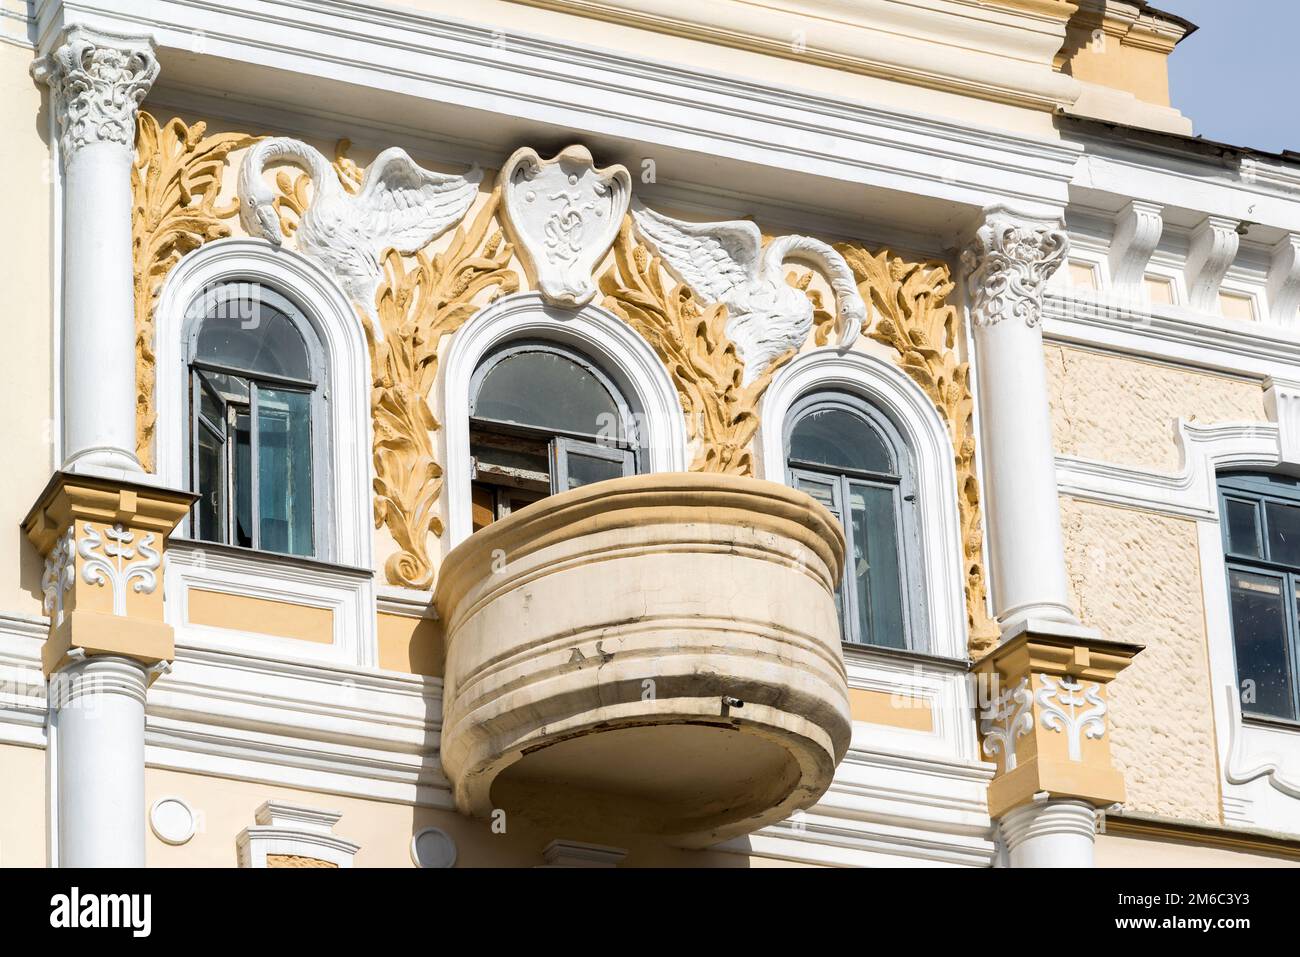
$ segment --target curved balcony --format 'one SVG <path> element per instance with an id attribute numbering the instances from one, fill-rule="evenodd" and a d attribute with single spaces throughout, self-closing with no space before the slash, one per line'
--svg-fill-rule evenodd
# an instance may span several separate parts
<path id="1" fill-rule="evenodd" d="M 434 600 L 445 626 L 446 650 L 441 756 L 460 811 L 482 818 L 499 808 L 550 828 L 654 835 L 679 846 L 703 846 L 765 826 L 817 801 L 849 745 L 850 720 L 834 593 L 843 566 L 844 538 L 833 516 L 805 494 L 774 483 L 726 476 L 672 473 L 606 481 L 544 499 L 473 535 L 446 557 Z"/>

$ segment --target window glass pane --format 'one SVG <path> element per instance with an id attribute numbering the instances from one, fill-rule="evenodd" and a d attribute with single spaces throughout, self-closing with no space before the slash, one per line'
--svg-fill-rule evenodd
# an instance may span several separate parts
<path id="1" fill-rule="evenodd" d="M 312 554 L 312 495 L 310 395 L 303 392 L 262 388 L 258 392 L 258 444 L 260 549 L 287 554 L 308 555 Z"/>
<path id="2" fill-rule="evenodd" d="M 1227 529 L 1229 553 L 1253 557 L 1262 557 L 1259 541 L 1256 506 L 1254 502 L 1236 499 L 1224 498 L 1224 518 Z"/>
<path id="3" fill-rule="evenodd" d="M 564 478 L 566 489 L 573 489 L 609 479 L 619 478 L 627 474 L 624 462 L 585 454 L 570 447 L 566 453 L 566 474 Z"/>
<path id="4" fill-rule="evenodd" d="M 830 511 L 837 521 L 843 524 L 843 517 L 838 501 L 837 491 L 840 479 L 826 479 L 806 473 L 796 472 L 793 476 L 794 486 L 808 494 Z M 836 601 L 839 614 L 842 641 L 858 641 L 862 639 L 855 634 L 855 624 L 850 618 L 846 585 L 851 569 L 847 569 L 836 588 Z"/>
<path id="5" fill-rule="evenodd" d="M 1242 696 L 1242 712 L 1294 719 L 1296 717 L 1287 647 L 1287 618 L 1291 606 L 1284 589 L 1284 579 L 1234 569 L 1229 572 L 1230 592 L 1239 692 Z"/>
<path id="6" fill-rule="evenodd" d="M 527 351 L 512 354 L 494 365 L 482 380 L 471 413 L 478 418 L 529 426 L 542 429 L 621 439 L 623 432 L 618 403 L 601 382 L 579 363 L 553 352 Z"/>
<path id="7" fill-rule="evenodd" d="M 198 336 L 196 355 L 199 359 L 219 365 L 238 369 L 306 380 L 312 378 L 306 345 L 293 320 L 268 298 L 280 302 L 280 297 L 264 293 L 261 287 L 250 284 L 237 284 L 243 295 L 216 296 L 216 302 L 210 302 Z"/>
<path id="8" fill-rule="evenodd" d="M 199 425 L 197 440 L 197 464 L 198 474 L 197 489 L 199 497 L 196 507 L 197 537 L 207 541 L 220 542 L 224 538 L 222 490 L 221 457 L 222 439 L 204 425 Z"/>
<path id="9" fill-rule="evenodd" d="M 1274 502 L 1265 503 L 1269 555 L 1270 561 L 1300 567 L 1300 507 Z"/>
<path id="10" fill-rule="evenodd" d="M 251 416 L 246 409 L 232 411 L 231 431 L 233 436 L 234 454 L 233 480 L 234 484 L 234 544 L 246 547 L 253 547 L 252 522 L 252 473 Z"/>
<path id="11" fill-rule="evenodd" d="M 892 454 L 884 438 L 875 427 L 862 416 L 842 408 L 828 407 L 813 410 L 800 418 L 792 431 L 790 443 L 790 459 L 803 463 L 889 474 L 893 474 L 895 470 Z"/>
<path id="12" fill-rule="evenodd" d="M 850 571 L 856 582 L 858 598 L 858 624 L 862 641 L 870 644 L 898 648 L 907 647 L 903 625 L 901 583 L 898 559 L 897 527 L 893 489 L 857 483 L 850 483 L 849 504 L 852 521 L 851 549 L 853 565 Z"/>

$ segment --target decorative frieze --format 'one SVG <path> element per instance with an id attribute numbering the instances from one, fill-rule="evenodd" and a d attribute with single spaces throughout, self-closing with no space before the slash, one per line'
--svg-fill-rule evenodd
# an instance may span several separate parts
<path id="1" fill-rule="evenodd" d="M 591 273 L 616 239 L 631 197 L 631 179 L 626 167 L 616 165 L 596 170 L 591 153 L 582 145 L 571 145 L 550 160 L 543 160 L 536 151 L 526 147 L 513 153 L 500 170 L 499 179 L 505 223 L 518 248 L 530 282 L 548 303 L 567 308 L 578 308 L 592 301 L 599 291 Z"/>

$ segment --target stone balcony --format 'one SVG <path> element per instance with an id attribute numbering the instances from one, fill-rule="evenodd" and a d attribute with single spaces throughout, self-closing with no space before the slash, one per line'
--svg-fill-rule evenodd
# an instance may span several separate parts
<path id="1" fill-rule="evenodd" d="M 673 473 L 631 477 L 595 484 L 542 500 L 473 535 L 450 553 L 442 566 L 435 602 L 445 626 L 446 653 L 441 757 L 460 811 L 481 818 L 498 809 L 570 835 L 596 831 L 650 835 L 679 846 L 703 846 L 765 826 L 818 801 L 850 743 L 850 719 L 834 592 L 842 570 L 845 540 L 835 518 L 805 494 L 774 483 L 727 476 Z"/>

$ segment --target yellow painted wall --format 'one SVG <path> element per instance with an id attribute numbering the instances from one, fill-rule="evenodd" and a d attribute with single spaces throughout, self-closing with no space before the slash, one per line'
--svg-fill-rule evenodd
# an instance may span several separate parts
<path id="1" fill-rule="evenodd" d="M 1217 848 L 1200 847 L 1187 843 L 1123 835 L 1101 834 L 1096 839 L 1095 860 L 1097 867 L 1134 868 L 1267 868 L 1300 867 L 1300 862 L 1283 857 Z"/>
<path id="2" fill-rule="evenodd" d="M 1202 823 L 1220 823 L 1220 804 L 1207 647 L 1195 522 L 1062 497 L 1061 505 L 1067 567 L 1073 600 L 1084 623 L 1100 629 L 1105 638 L 1141 643 L 1146 648 L 1109 686 L 1112 757 L 1125 776 L 1130 810 Z"/>
<path id="3" fill-rule="evenodd" d="M 1205 424 L 1232 421 L 1268 421 L 1260 383 L 1203 373 L 1052 344 L 1045 349 L 1056 453 L 1165 472 L 1176 472 L 1181 464 L 1174 431 L 1179 416 Z"/>
<path id="4" fill-rule="evenodd" d="M 0 745 L 0 867 L 44 867 L 47 861 L 46 844 L 46 774 L 45 751 L 41 748 Z"/>
<path id="5" fill-rule="evenodd" d="M 327 794 L 161 769 L 146 770 L 146 803 L 150 805 L 162 796 L 182 797 L 199 815 L 199 831 L 186 845 L 168 846 L 149 831 L 146 838 L 146 866 L 187 867 L 237 867 L 236 838 L 240 831 L 255 823 L 254 812 L 266 799 L 343 813 L 334 830 L 335 835 L 362 845 L 353 863 L 359 867 L 412 867 L 408 845 L 416 830 L 433 825 L 448 831 L 458 846 L 458 867 L 531 866 L 543 864 L 542 850 L 556 836 L 625 848 L 630 852 L 622 867 L 668 866 L 751 867 L 745 855 L 679 850 L 610 835 L 555 835 L 533 830 L 520 823 L 506 821 L 506 834 L 493 834 L 487 824 L 452 812 Z"/>
<path id="6" fill-rule="evenodd" d="M 0 448 L 5 449 L 5 466 L 0 471 L 0 533 L 0 609 L 10 613 L 40 615 L 41 559 L 19 529 L 19 524 L 50 477 L 53 434 L 51 324 L 51 173 L 47 140 L 49 113 L 44 91 L 30 78 L 31 51 L 0 42 L 0 164 L 10 185 L 4 200 L 4 229 L 0 231 L 0 289 L 4 290 L 4 349 L 0 351 L 0 377 L 9 399 L 7 414 L 0 416 Z"/>

